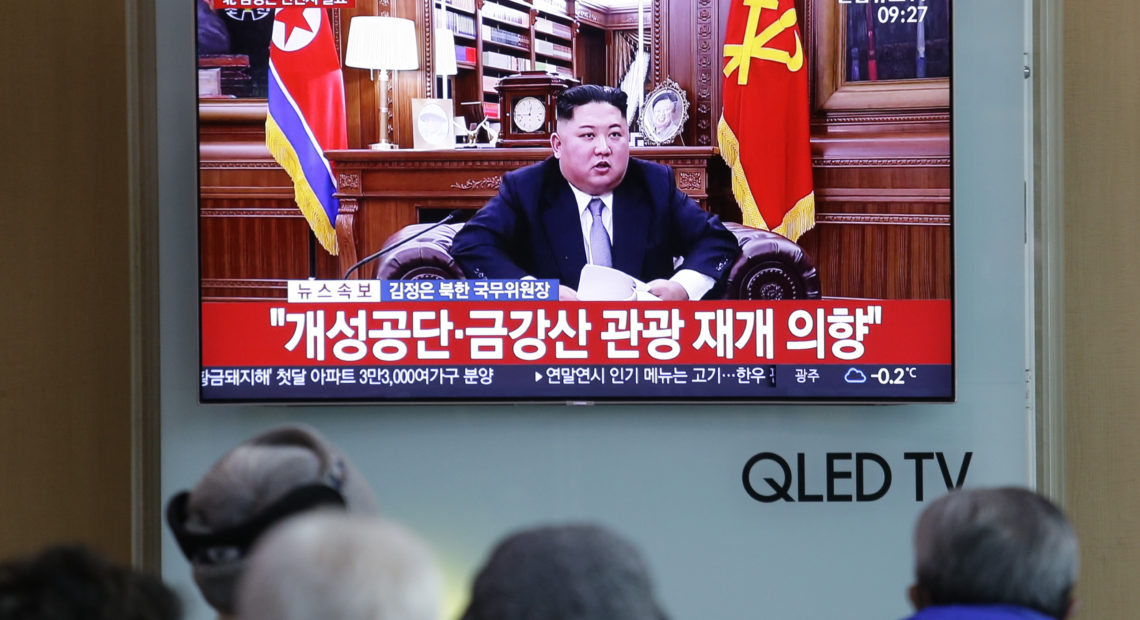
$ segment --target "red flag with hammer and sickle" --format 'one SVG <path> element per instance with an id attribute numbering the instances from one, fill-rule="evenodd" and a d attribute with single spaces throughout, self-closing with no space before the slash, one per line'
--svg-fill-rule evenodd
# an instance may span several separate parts
<path id="1" fill-rule="evenodd" d="M 723 114 L 718 126 L 718 140 L 722 156 L 732 171 L 733 192 L 742 211 L 744 224 L 773 231 L 795 240 L 814 226 L 815 212 L 810 151 L 809 110 L 807 64 L 793 0 L 731 0 L 724 50 Z"/>

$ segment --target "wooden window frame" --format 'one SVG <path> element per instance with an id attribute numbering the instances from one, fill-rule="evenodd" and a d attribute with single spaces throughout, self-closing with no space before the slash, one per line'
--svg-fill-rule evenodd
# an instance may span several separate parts
<path id="1" fill-rule="evenodd" d="M 820 113 L 846 112 L 890 109 L 895 110 L 948 109 L 950 102 L 949 78 L 890 80 L 874 82 L 848 82 L 844 81 L 845 55 L 839 52 L 846 49 L 846 33 L 844 28 L 847 6 L 830 0 L 826 2 L 808 1 L 811 29 L 809 49 L 814 50 L 814 109 Z"/>

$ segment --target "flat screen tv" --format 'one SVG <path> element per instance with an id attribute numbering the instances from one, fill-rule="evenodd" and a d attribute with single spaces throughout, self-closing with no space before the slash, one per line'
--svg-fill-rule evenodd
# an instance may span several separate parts
<path id="1" fill-rule="evenodd" d="M 427 3 L 410 14 L 373 14 L 373 4 L 340 0 L 197 0 L 201 384 L 202 402 L 606 402 L 639 401 L 904 402 L 954 400 L 950 0 L 774 0 L 768 4 L 721 3 L 686 24 L 671 16 L 668 0 L 646 2 L 642 31 L 624 9 L 572 0 Z M 576 83 L 608 85 L 626 94 L 622 126 L 583 136 L 578 107 L 560 121 L 555 100 Z M 574 141 L 587 141 L 604 164 L 580 174 L 568 167 Z M 708 234 L 732 241 L 711 258 L 696 251 Z M 592 216 L 591 189 L 601 189 L 602 211 Z"/>

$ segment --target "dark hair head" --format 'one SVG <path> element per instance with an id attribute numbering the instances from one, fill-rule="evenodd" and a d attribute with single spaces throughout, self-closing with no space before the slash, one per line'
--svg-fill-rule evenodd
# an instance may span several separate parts
<path id="1" fill-rule="evenodd" d="M 33 557 L 8 561 L 0 565 L 0 617 L 4 620 L 178 620 L 181 616 L 181 604 L 176 595 L 156 577 L 111 564 L 81 546 L 59 546 L 50 548 Z"/>
<path id="2" fill-rule="evenodd" d="M 623 91 L 616 88 L 591 84 L 586 84 L 569 88 L 558 96 L 556 107 L 557 119 L 569 120 L 573 117 L 574 109 L 580 106 L 590 103 L 607 103 L 616 107 L 625 115 L 627 107 L 627 94 Z"/>
<path id="3" fill-rule="evenodd" d="M 586 524 L 540 527 L 515 533 L 499 543 L 475 579 L 469 605 L 461 620 L 667 620 L 655 599 L 647 567 L 637 549 L 625 539 L 602 527 Z"/>
<path id="4" fill-rule="evenodd" d="M 1007 604 L 1033 609 L 1053 618 L 1063 618 L 1068 610 L 1078 571 L 1078 548 L 1075 533 L 1062 512 L 1045 498 L 1025 489 L 1008 487 L 1002 488 L 953 491 L 930 504 L 921 515 L 915 528 L 915 562 L 916 584 L 932 605 L 975 604 Z"/>

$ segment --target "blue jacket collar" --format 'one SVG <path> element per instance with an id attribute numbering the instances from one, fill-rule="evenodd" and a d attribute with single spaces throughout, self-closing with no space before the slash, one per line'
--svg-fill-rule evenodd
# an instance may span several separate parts
<path id="1" fill-rule="evenodd" d="M 925 608 L 912 616 L 907 620 L 1055 620 L 1039 612 L 1027 608 L 1007 605 L 952 605 L 950 606 L 933 606 Z"/>

